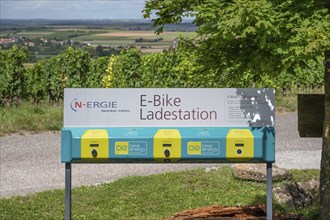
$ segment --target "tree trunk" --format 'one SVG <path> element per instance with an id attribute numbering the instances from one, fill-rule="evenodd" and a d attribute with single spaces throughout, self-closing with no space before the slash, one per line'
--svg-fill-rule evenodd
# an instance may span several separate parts
<path id="1" fill-rule="evenodd" d="M 325 73 L 324 77 L 325 81 L 324 83 L 325 93 L 325 116 L 323 132 L 322 156 L 321 161 L 320 184 L 320 208 L 321 206 L 320 215 L 320 220 L 330 220 L 330 51 L 325 51 Z"/>

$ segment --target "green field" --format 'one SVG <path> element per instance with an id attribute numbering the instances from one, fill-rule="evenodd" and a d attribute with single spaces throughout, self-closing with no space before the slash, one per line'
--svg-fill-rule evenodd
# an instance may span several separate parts
<path id="1" fill-rule="evenodd" d="M 23 36 L 28 38 L 39 37 L 48 37 L 50 35 L 55 33 L 55 31 L 51 30 L 24 30 L 26 31 L 21 31 L 17 33 L 16 32 L 17 36 L 22 36 L 23 38 Z"/>
<path id="2" fill-rule="evenodd" d="M 77 37 L 87 35 L 93 35 L 95 34 L 106 33 L 102 31 L 84 30 L 73 30 L 67 29 L 69 30 L 57 29 L 50 29 L 44 30 L 46 29 L 41 29 L 39 30 L 31 30 L 27 31 L 27 30 L 20 31 L 16 33 L 16 36 L 25 37 L 30 39 L 33 38 L 45 38 L 63 40 L 75 39 Z"/>
<path id="3" fill-rule="evenodd" d="M 99 34 L 90 34 L 73 38 L 74 40 L 91 44 L 92 46 L 103 45 L 101 46 L 120 47 L 120 46 L 125 47 L 134 46 L 141 49 L 142 53 L 149 53 L 149 51 L 156 52 L 160 52 L 167 49 L 171 46 L 174 39 L 180 36 L 187 37 L 195 37 L 197 33 L 191 32 L 164 32 L 163 34 L 157 35 L 152 31 L 138 31 L 118 30 L 108 29 L 103 31 L 103 33 Z M 163 38 L 163 40 L 156 42 L 141 42 L 137 43 L 135 40 L 141 38 L 147 40 L 151 40 L 161 38 Z"/>
<path id="4" fill-rule="evenodd" d="M 56 39 L 60 41 L 71 40 L 87 44 L 93 47 L 100 45 L 102 46 L 115 48 L 122 47 L 136 47 L 142 51 L 142 53 L 147 53 L 160 52 L 171 47 L 174 39 L 180 36 L 189 37 L 196 37 L 196 32 L 166 31 L 162 35 L 157 35 L 151 30 L 141 30 L 137 31 L 131 30 L 123 30 L 126 26 L 121 26 L 101 28 L 95 28 L 76 26 L 51 26 L 46 28 L 36 28 L 8 30 L 3 31 L 0 36 L 5 37 L 10 36 L 23 37 L 28 39 L 39 38 Z M 135 42 L 135 39 L 143 38 L 145 41 L 163 38 L 163 40 L 156 42 Z"/>

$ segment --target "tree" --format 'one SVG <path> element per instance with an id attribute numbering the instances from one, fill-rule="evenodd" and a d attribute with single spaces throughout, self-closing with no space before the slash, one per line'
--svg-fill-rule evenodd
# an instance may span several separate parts
<path id="1" fill-rule="evenodd" d="M 259 81 L 260 77 L 267 74 L 273 76 L 285 72 L 299 76 L 299 70 L 308 68 L 316 62 L 320 64 L 323 51 L 329 47 L 329 16 L 320 1 L 316 4 L 313 0 L 275 1 L 257 0 L 253 1 L 245 0 L 228 1 L 208 0 L 193 1 L 189 0 L 172 1 L 160 0 L 154 0 L 146 2 L 144 16 L 149 17 L 155 11 L 156 18 L 152 20 L 155 26 L 159 27 L 157 31 L 160 32 L 165 24 L 181 22 L 184 16 L 191 16 L 195 17 L 194 23 L 198 26 L 199 39 L 196 51 L 200 59 L 199 63 L 207 64 L 206 69 L 213 73 L 220 74 L 226 73 L 231 80 L 239 79 L 247 73 L 252 74 L 253 81 Z"/>
<path id="2" fill-rule="evenodd" d="M 320 219 L 330 219 L 330 161 L 330 48 L 324 52 L 324 74 L 325 96 L 325 116 L 323 132 L 322 155 L 321 162 L 320 185 L 320 204 L 321 206 Z M 326 8 L 330 11 L 330 0 L 324 0 Z"/>
<path id="3" fill-rule="evenodd" d="M 104 50 L 103 46 L 99 45 L 95 48 L 95 56 L 97 57 L 104 56 Z"/>
<path id="4" fill-rule="evenodd" d="M 198 38 L 195 42 L 194 54 L 199 58 L 195 60 L 200 65 L 204 65 L 205 71 L 199 74 L 213 75 L 220 79 L 231 80 L 233 85 L 245 76 L 250 75 L 249 79 L 255 82 L 261 81 L 263 77 L 272 78 L 282 74 L 287 74 L 295 76 L 300 76 L 304 74 L 301 70 L 315 71 L 313 67 L 323 65 L 322 61 L 325 57 L 325 87 L 326 99 L 325 108 L 326 116 L 324 124 L 320 193 L 321 197 L 321 210 L 320 215 L 321 219 L 330 219 L 330 106 L 330 75 L 329 71 L 330 29 L 330 0 L 292 0 L 288 1 L 270 0 L 167 0 L 148 0 L 145 5 L 144 17 L 149 18 L 154 14 L 153 25 L 158 28 L 157 33 L 162 32 L 164 25 L 172 23 L 180 23 L 184 17 L 193 17 L 198 29 Z"/>
<path id="5" fill-rule="evenodd" d="M 325 52 L 325 110 L 325 116 L 323 133 L 322 154 L 321 162 L 320 185 L 320 191 L 321 219 L 330 219 L 330 162 L 330 52 L 329 50 Z"/>

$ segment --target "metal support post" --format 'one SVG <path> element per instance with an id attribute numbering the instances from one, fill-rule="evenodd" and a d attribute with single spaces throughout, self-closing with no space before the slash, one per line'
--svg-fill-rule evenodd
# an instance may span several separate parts
<path id="1" fill-rule="evenodd" d="M 272 207 L 272 164 L 271 162 L 267 162 L 267 203 L 266 207 L 267 215 L 267 220 L 272 220 L 273 215 L 272 217 L 273 212 Z"/>
<path id="2" fill-rule="evenodd" d="M 65 163 L 65 220 L 71 220 L 71 163 Z"/>

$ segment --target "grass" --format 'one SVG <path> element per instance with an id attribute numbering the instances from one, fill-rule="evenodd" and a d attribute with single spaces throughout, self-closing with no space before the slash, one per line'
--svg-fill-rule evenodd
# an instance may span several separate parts
<path id="1" fill-rule="evenodd" d="M 0 107 L 0 136 L 11 133 L 28 131 L 33 132 L 51 130 L 60 130 L 63 125 L 63 104 L 56 104 L 44 103 L 36 105 L 31 104 L 27 103 L 22 104 L 17 106 L 4 107 Z"/>
<path id="2" fill-rule="evenodd" d="M 276 104 L 276 111 L 279 112 L 292 112 L 297 111 L 297 97 L 295 96 L 289 96 L 285 97 L 281 96 L 277 96 L 275 100 Z"/>
<path id="3" fill-rule="evenodd" d="M 288 89 L 277 89 L 276 92 L 276 100 L 275 98 L 276 106 L 276 111 L 279 112 L 292 112 L 297 111 L 297 94 L 324 94 L 324 88 L 320 87 L 316 88 L 308 87 L 298 87 L 294 85 L 293 85 Z"/>
<path id="4" fill-rule="evenodd" d="M 266 201 L 266 183 L 261 183 L 241 180 L 234 178 L 230 167 L 224 167 L 217 170 L 206 172 L 202 169 L 146 176 L 144 177 L 137 176 L 121 179 L 111 183 L 94 186 L 74 188 L 72 195 L 72 213 L 73 219 L 156 219 L 166 219 L 178 212 L 188 209 L 212 205 L 222 205 L 226 206 L 245 205 L 257 205 Z M 64 213 L 64 190 L 53 190 L 26 196 L 22 196 L 0 199 L 0 219 L 36 219 L 63 219 Z M 276 203 L 273 208 L 278 212 L 290 212 L 304 214 L 310 218 L 316 214 L 317 206 L 306 207 L 298 210 L 291 210 Z M 319 171 L 315 170 L 293 170 L 294 179 L 291 181 L 306 180 L 313 178 L 318 178 Z M 275 187 L 284 183 L 274 183 Z"/>

